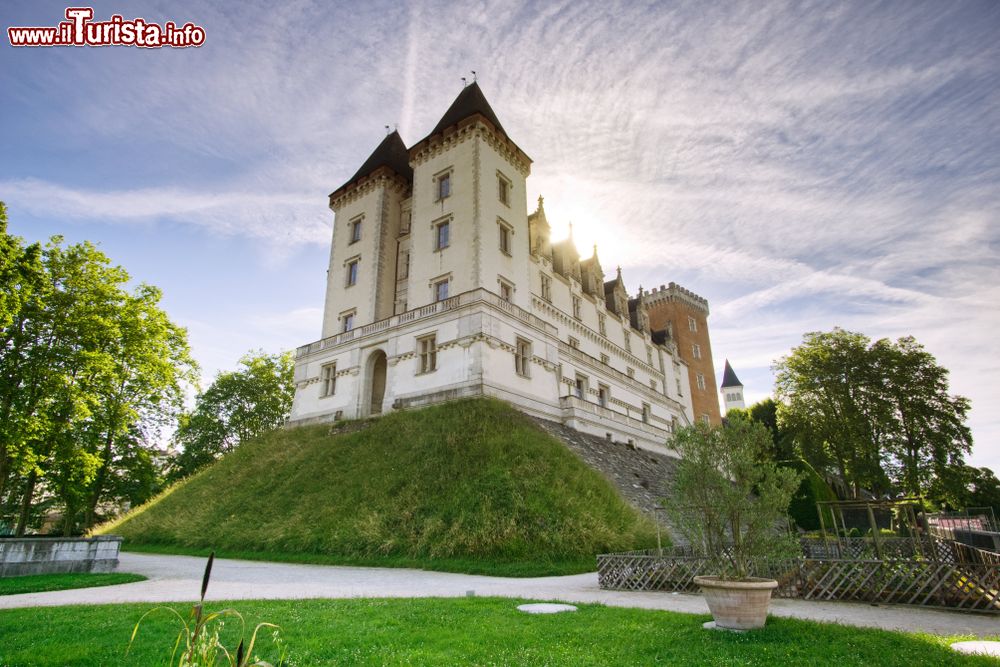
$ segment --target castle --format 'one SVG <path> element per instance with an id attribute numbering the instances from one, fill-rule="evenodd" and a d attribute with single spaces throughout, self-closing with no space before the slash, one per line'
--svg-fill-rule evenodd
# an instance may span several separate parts
<path id="1" fill-rule="evenodd" d="M 667 297 L 661 293 L 628 295 L 619 269 L 608 278 L 596 254 L 582 259 L 571 238 L 553 242 L 541 196 L 533 213 L 527 211 L 526 181 L 533 162 L 506 133 L 476 82 L 465 87 L 429 135 L 408 149 L 397 131 L 387 135 L 358 171 L 328 198 L 335 214 L 321 339 L 297 349 L 295 367 L 296 388 L 291 420 L 298 423 L 362 417 L 469 396 L 492 396 L 510 402 L 523 411 L 598 436 L 662 452 L 673 430 L 698 418 L 717 421 L 719 412 L 694 407 L 691 388 L 699 386 L 701 370 L 694 377 L 664 322 L 651 321 L 648 308 Z M 678 296 L 702 309 L 698 323 L 707 342 L 707 301 L 671 284 Z M 710 348 L 702 352 L 711 365 Z"/>

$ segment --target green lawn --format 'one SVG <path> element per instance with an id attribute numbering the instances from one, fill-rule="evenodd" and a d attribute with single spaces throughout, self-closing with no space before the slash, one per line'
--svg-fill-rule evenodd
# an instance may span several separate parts
<path id="1" fill-rule="evenodd" d="M 47 574 L 0 578 L 0 595 L 9 595 L 114 585 L 142 581 L 147 578 L 141 575 L 126 573 L 107 573 L 101 574 L 79 573 L 66 573 L 64 574 Z"/>
<path id="2" fill-rule="evenodd" d="M 501 401 L 476 399 L 385 415 L 359 431 L 331 435 L 329 425 L 277 430 L 246 443 L 217 462 L 116 521 L 100 527 L 98 533 L 123 535 L 125 548 L 202 555 L 213 549 L 222 555 L 290 561 L 414 567 L 511 576 L 565 574 L 595 569 L 594 554 L 655 546 L 656 525 L 629 505 L 609 482 L 523 414 Z"/>
<path id="3" fill-rule="evenodd" d="M 763 631 L 739 634 L 701 630 L 701 623 L 709 617 L 664 612 L 582 605 L 579 612 L 549 616 L 529 616 L 515 611 L 519 601 L 493 598 L 455 599 L 244 601 L 233 603 L 252 624 L 264 620 L 280 623 L 294 665 L 634 665 L 817 665 L 846 666 L 997 665 L 993 659 L 957 655 L 946 646 L 953 639 L 904 634 L 774 618 Z M 38 608 L 0 611 L 0 665 L 166 665 L 177 626 L 165 613 L 147 618 L 128 660 L 123 654 L 135 622 L 152 604 L 87 607 Z M 223 630 L 223 642 L 235 645 L 233 622 Z M 258 654 L 265 659 L 271 655 L 267 640 Z M 213 603 L 205 606 L 209 611 L 225 606 Z M 184 615 L 190 606 L 174 605 Z"/>

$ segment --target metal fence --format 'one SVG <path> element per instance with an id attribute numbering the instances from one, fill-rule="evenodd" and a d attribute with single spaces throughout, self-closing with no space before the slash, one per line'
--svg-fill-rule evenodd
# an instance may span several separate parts
<path id="1" fill-rule="evenodd" d="M 1000 613 L 1000 555 L 949 541 L 933 538 L 882 538 L 877 550 L 872 540 L 802 540 L 803 557 L 795 560 L 755 563 L 750 574 L 778 581 L 775 597 L 830 601 L 834 600 L 905 604 Z M 600 587 L 607 589 L 641 591 L 698 592 L 693 580 L 698 575 L 716 574 L 715 560 L 696 553 L 688 547 L 601 555 L 597 558 Z"/>

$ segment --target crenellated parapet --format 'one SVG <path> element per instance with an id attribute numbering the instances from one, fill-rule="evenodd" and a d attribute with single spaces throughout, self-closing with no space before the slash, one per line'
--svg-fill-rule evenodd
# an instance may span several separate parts
<path id="1" fill-rule="evenodd" d="M 646 304 L 651 306 L 659 302 L 670 301 L 679 301 L 703 311 L 706 316 L 709 314 L 709 303 L 706 299 L 691 291 L 671 281 L 667 286 L 661 285 L 657 288 L 654 288 L 644 295 L 643 299 Z"/>

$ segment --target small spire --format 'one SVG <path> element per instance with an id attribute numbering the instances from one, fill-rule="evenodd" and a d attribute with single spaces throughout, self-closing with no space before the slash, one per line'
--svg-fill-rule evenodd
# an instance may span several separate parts
<path id="1" fill-rule="evenodd" d="M 596 242 L 593 246 L 593 257 L 596 258 L 598 254 L 598 250 Z"/>
<path id="2" fill-rule="evenodd" d="M 620 282 L 622 279 L 622 272 L 620 264 L 616 269 L 617 273 L 617 278 Z"/>
<path id="3" fill-rule="evenodd" d="M 384 126 L 387 137 L 390 133 L 391 134 L 389 125 L 386 125 Z"/>
<path id="4" fill-rule="evenodd" d="M 542 210 L 543 208 L 544 198 L 541 194 L 538 197 L 538 210 Z"/>
<path id="5" fill-rule="evenodd" d="M 569 239 L 572 240 L 573 238 L 573 224 L 570 220 L 569 225 Z"/>
<path id="6" fill-rule="evenodd" d="M 464 89 L 467 85 L 467 81 L 466 77 L 461 77 L 461 79 Z"/>
<path id="7" fill-rule="evenodd" d="M 475 70 L 471 70 L 471 73 L 473 77 L 473 82 L 477 82 L 477 74 Z"/>

